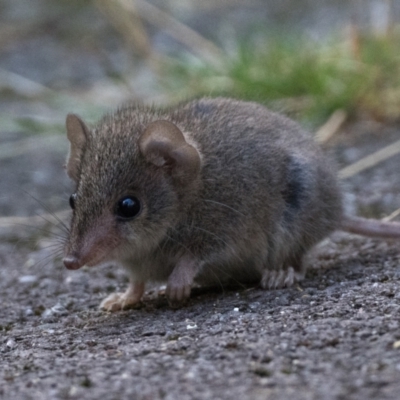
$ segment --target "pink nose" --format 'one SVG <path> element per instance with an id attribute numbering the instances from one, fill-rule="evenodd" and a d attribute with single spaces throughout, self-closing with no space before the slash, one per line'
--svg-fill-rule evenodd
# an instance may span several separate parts
<path id="1" fill-rule="evenodd" d="M 64 257 L 63 262 L 66 268 L 70 270 L 75 270 L 81 268 L 82 266 L 77 257 L 71 255 L 67 255 L 69 256 Z"/>

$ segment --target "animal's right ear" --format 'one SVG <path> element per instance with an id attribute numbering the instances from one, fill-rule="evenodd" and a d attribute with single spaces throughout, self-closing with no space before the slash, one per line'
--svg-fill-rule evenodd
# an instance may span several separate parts
<path id="1" fill-rule="evenodd" d="M 184 136 L 180 129 L 173 123 L 165 120 L 157 120 L 148 125 L 139 140 L 139 147 L 143 155 L 147 161 L 160 168 L 164 168 L 177 181 L 179 181 L 183 186 L 193 181 L 199 173 L 201 165 L 200 153 L 191 145 L 186 141 Z"/>
<path id="2" fill-rule="evenodd" d="M 70 142 L 70 148 L 69 153 L 67 158 L 66 169 L 68 176 L 76 182 L 78 179 L 78 173 L 84 146 L 87 140 L 88 136 L 89 129 L 85 124 L 80 117 L 74 114 L 68 114 L 66 118 L 67 137 Z"/>

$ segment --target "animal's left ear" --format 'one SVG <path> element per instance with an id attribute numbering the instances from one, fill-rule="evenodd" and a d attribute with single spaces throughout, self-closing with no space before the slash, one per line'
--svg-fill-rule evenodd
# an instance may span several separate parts
<path id="1" fill-rule="evenodd" d="M 139 139 L 139 147 L 141 152 L 147 161 L 159 167 L 168 169 L 174 179 L 178 180 L 182 184 L 186 184 L 192 181 L 198 174 L 200 170 L 201 162 L 200 155 L 196 149 L 186 141 L 184 136 L 178 127 L 174 124 L 165 120 L 159 120 L 151 123 L 147 126 L 144 132 Z"/>

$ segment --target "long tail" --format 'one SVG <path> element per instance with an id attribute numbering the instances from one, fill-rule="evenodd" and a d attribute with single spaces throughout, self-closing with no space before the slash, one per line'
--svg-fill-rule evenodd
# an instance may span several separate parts
<path id="1" fill-rule="evenodd" d="M 383 222 L 379 220 L 363 218 L 359 217 L 354 217 L 344 216 L 340 229 L 348 232 L 357 234 L 365 236 L 374 237 L 400 239 L 400 223 L 396 222 Z"/>

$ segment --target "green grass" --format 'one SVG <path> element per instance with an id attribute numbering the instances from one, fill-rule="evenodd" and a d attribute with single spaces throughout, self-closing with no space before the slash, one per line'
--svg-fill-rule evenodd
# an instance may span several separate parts
<path id="1" fill-rule="evenodd" d="M 336 109 L 343 109 L 351 116 L 359 112 L 367 112 L 377 118 L 400 118 L 400 33 L 391 37 L 378 37 L 371 35 L 361 37 L 358 43 L 358 51 L 354 50 L 348 41 L 338 40 L 321 43 L 312 43 L 303 39 L 266 39 L 256 44 L 250 39 L 241 44 L 234 56 L 225 56 L 219 68 L 197 61 L 181 61 L 172 65 L 167 88 L 183 98 L 195 95 L 203 95 L 216 96 L 221 95 L 261 102 L 277 110 L 292 114 L 315 125 L 324 122 Z"/>

